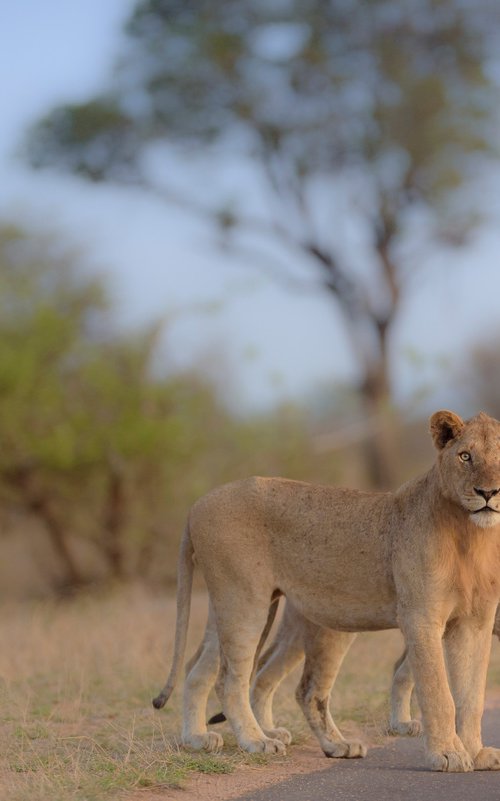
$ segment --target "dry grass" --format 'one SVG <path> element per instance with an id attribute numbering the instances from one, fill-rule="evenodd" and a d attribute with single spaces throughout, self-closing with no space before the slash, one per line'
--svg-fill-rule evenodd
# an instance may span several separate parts
<path id="1" fill-rule="evenodd" d="M 178 786 L 188 771 L 222 773 L 232 771 L 238 763 L 253 761 L 233 746 L 222 757 L 189 753 L 180 748 L 177 739 L 180 728 L 180 693 L 176 693 L 168 707 L 160 713 L 153 710 L 150 699 L 166 678 L 173 637 L 175 614 L 173 600 L 151 596 L 138 588 L 103 598 L 83 598 L 64 604 L 13 604 L 0 610 L 0 697 L 1 708 L 0 745 L 0 797 L 15 801 L 65 801 L 69 799 L 102 799 L 119 795 L 126 790 L 139 787 Z M 206 599 L 199 595 L 194 601 L 191 635 L 191 648 L 201 637 L 205 622 Z"/>
<path id="2" fill-rule="evenodd" d="M 172 643 L 175 616 L 173 600 L 152 596 L 139 589 L 131 589 L 103 598 L 82 598 L 66 604 L 14 604 L 0 609 L 0 691 L 1 695 L 0 756 L 0 797 L 15 801 L 87 801 L 126 796 L 128 791 L 142 787 L 147 801 L 147 788 L 178 786 L 189 771 L 228 773 L 243 763 L 259 764 L 267 760 L 240 753 L 227 732 L 225 753 L 214 756 L 189 753 L 179 748 L 177 739 L 180 729 L 180 692 L 176 692 L 164 711 L 154 712 L 149 701 L 165 680 Z M 388 693 L 392 663 L 400 652 L 401 640 L 397 631 L 360 636 L 345 663 L 333 701 L 338 721 L 356 720 L 381 730 L 387 717 Z M 280 724 L 289 726 L 299 742 L 309 735 L 293 698 L 297 674 L 288 678 L 279 693 L 276 709 Z M 206 601 L 202 595 L 194 598 L 190 648 L 199 641 L 205 622 Z M 500 648 L 495 642 L 490 673 L 492 681 L 500 683 Z M 211 712 L 218 706 L 214 699 Z"/>

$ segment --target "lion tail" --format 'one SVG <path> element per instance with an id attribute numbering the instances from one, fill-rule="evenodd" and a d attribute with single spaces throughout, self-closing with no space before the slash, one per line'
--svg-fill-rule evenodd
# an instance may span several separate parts
<path id="1" fill-rule="evenodd" d="M 261 659 L 261 652 L 266 642 L 275 619 L 281 594 L 279 591 L 272 595 L 268 613 L 268 617 L 264 628 L 261 634 L 258 645 L 256 650 L 250 682 L 252 685 L 258 671 L 262 665 L 263 662 L 267 661 L 264 655 Z"/>
<path id="2" fill-rule="evenodd" d="M 171 669 L 166 683 L 162 690 L 152 701 L 154 707 L 159 710 L 165 705 L 176 685 L 184 661 L 191 602 L 191 596 L 194 568 L 194 551 L 191 539 L 188 521 L 180 547 L 178 563 L 177 608 L 176 626 L 174 652 Z"/>

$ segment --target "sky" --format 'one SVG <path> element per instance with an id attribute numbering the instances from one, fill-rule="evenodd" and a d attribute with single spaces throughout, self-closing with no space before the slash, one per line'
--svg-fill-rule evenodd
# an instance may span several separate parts
<path id="1" fill-rule="evenodd" d="M 237 409 L 260 408 L 287 398 L 299 400 L 329 382 L 351 380 L 354 368 L 339 320 L 329 299 L 319 293 L 304 294 L 287 290 L 249 263 L 219 251 L 213 229 L 176 206 L 162 204 L 143 193 L 106 186 L 92 186 L 71 176 L 30 171 L 18 156 L 19 144 L 29 124 L 57 104 L 88 99 L 104 84 L 119 50 L 120 27 L 133 3 L 128 0 L 19 0 L 0 5 L 0 217 L 46 228 L 82 248 L 88 257 L 89 269 L 101 271 L 109 281 L 116 302 L 119 325 L 134 326 L 160 316 L 167 318 L 167 347 L 170 363 L 180 367 L 200 362 L 218 380 L 228 401 Z M 393 337 L 394 382 L 398 399 L 408 400 L 427 382 L 436 385 L 435 400 L 453 409 L 453 394 L 442 381 L 443 365 L 459 367 L 472 341 L 499 333 L 498 300 L 500 293 L 499 251 L 500 176 L 491 176 L 483 191 L 491 198 L 488 224 L 476 235 L 474 247 L 430 259 L 411 283 Z M 185 174 L 187 180 L 210 187 L 217 178 L 214 164 L 201 162 Z M 248 180 L 244 165 L 226 164 L 225 184 L 239 190 Z"/>

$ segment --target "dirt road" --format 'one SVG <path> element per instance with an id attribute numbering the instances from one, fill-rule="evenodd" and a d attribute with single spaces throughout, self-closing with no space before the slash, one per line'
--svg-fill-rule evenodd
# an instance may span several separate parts
<path id="1" fill-rule="evenodd" d="M 355 760 L 333 760 L 328 769 L 297 776 L 259 791 L 253 791 L 239 796 L 234 801 L 399 801 L 403 798 L 408 801 L 500 801 L 500 771 L 477 772 L 465 774 L 452 774 L 434 773 L 425 769 L 422 739 L 399 738 L 380 748 L 372 748 L 365 759 Z M 484 743 L 500 746 L 500 708 L 486 710 L 483 721 Z"/>

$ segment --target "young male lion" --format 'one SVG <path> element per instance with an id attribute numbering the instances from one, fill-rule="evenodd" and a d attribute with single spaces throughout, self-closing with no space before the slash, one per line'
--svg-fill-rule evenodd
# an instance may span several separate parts
<path id="1" fill-rule="evenodd" d="M 500 593 L 500 423 L 482 413 L 465 422 L 453 412 L 443 411 L 433 414 L 429 425 L 439 455 L 431 470 L 392 493 L 362 492 L 272 478 L 255 478 L 223 486 L 200 499 L 191 509 L 179 559 L 178 611 L 174 657 L 168 682 L 154 705 L 161 706 L 170 695 L 180 672 L 186 642 L 194 558 L 203 572 L 218 633 L 224 669 L 223 694 L 224 711 L 242 748 L 250 751 L 283 752 L 285 744 L 264 734 L 251 709 L 249 686 L 256 651 L 271 599 L 283 593 L 306 619 L 325 629 L 350 632 L 398 627 L 403 630 L 423 721 L 428 762 L 432 769 L 450 771 L 500 768 L 500 749 L 482 747 L 481 728 L 485 681 L 494 616 Z M 313 671 L 307 685 L 312 696 L 321 698 L 321 679 Z M 328 735 L 328 713 L 319 703 L 317 725 Z"/>

